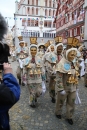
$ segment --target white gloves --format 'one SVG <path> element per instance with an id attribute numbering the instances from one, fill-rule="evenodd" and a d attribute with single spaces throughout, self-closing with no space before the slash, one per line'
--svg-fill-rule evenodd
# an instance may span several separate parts
<path id="1" fill-rule="evenodd" d="M 64 91 L 63 89 L 60 93 L 61 95 L 65 95 L 66 93 L 65 89 Z"/>

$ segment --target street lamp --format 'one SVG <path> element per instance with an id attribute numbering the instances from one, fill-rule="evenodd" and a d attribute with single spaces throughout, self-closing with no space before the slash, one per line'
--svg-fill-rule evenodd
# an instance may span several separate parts
<path id="1" fill-rule="evenodd" d="M 84 4 L 85 14 L 85 18 L 84 31 L 84 44 L 87 49 L 87 0 L 85 0 Z"/>

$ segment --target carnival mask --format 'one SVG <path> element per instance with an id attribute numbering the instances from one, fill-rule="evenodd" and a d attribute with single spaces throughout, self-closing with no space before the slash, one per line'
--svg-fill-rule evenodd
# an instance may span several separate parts
<path id="1" fill-rule="evenodd" d="M 31 47 L 33 48 L 30 48 L 31 55 L 34 56 L 37 54 L 37 48 L 35 47 Z"/>
<path id="2" fill-rule="evenodd" d="M 75 50 L 73 50 L 69 52 L 67 56 L 68 61 L 72 62 L 76 56 L 76 54 L 77 54 Z"/>
<path id="3" fill-rule="evenodd" d="M 39 49 L 42 53 L 44 50 L 44 46 L 42 44 L 39 48 Z"/>
<path id="4" fill-rule="evenodd" d="M 54 51 L 54 46 L 52 46 L 50 47 L 52 52 Z"/>
<path id="5" fill-rule="evenodd" d="M 20 45 L 22 48 L 24 46 L 24 42 L 21 42 Z"/>
<path id="6" fill-rule="evenodd" d="M 60 55 L 61 54 L 63 50 L 63 46 L 58 46 L 57 49 L 57 55 Z"/>

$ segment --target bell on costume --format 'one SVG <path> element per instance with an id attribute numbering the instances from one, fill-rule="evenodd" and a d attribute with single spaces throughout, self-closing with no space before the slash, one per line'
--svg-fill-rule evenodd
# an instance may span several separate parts
<path id="1" fill-rule="evenodd" d="M 37 71 L 35 69 L 34 74 L 37 74 Z"/>
<path id="2" fill-rule="evenodd" d="M 36 67 L 39 68 L 40 68 L 40 65 L 38 63 Z"/>
<path id="3" fill-rule="evenodd" d="M 27 68 L 31 68 L 30 64 L 28 64 Z"/>
<path id="4" fill-rule="evenodd" d="M 71 80 L 71 82 L 74 83 L 75 81 L 74 77 L 72 75 Z"/>
<path id="5" fill-rule="evenodd" d="M 69 71 L 68 74 L 71 75 L 71 71 Z"/>
<path id="6" fill-rule="evenodd" d="M 77 78 L 79 75 L 79 73 L 76 71 L 75 73 Z"/>
<path id="7" fill-rule="evenodd" d="M 71 78 L 70 76 L 67 82 L 70 83 L 71 83 Z"/>
<path id="8" fill-rule="evenodd" d="M 79 80 L 75 79 L 75 84 L 78 84 L 78 81 Z"/>
<path id="9" fill-rule="evenodd" d="M 33 72 L 31 69 L 29 74 L 31 74 L 32 76 Z"/>
<path id="10" fill-rule="evenodd" d="M 41 74 L 41 72 L 39 68 L 38 70 L 38 74 Z"/>

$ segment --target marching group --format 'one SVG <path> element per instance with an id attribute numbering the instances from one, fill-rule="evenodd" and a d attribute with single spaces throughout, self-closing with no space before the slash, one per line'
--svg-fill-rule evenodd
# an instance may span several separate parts
<path id="1" fill-rule="evenodd" d="M 17 69 L 17 77 L 19 80 L 19 84 L 23 85 L 23 86 L 27 85 L 29 92 L 29 105 L 33 108 L 35 108 L 37 103 L 37 99 L 43 92 L 43 85 L 46 86 L 47 81 L 49 85 L 49 94 L 51 98 L 52 103 L 55 103 L 55 114 L 58 119 L 62 119 L 62 108 L 64 104 L 65 101 L 66 103 L 66 118 L 68 123 L 72 125 L 73 123 L 73 114 L 75 109 L 75 105 L 76 95 L 79 89 L 78 82 L 79 78 L 84 75 L 85 86 L 87 86 L 86 79 L 87 75 L 86 74 L 87 70 L 86 69 L 87 60 L 85 56 L 85 62 L 84 60 L 83 51 L 84 47 L 83 45 L 79 45 L 79 40 L 75 38 L 69 37 L 71 38 L 67 38 L 67 46 L 65 49 L 61 40 L 61 37 L 57 37 L 54 39 L 55 43 L 46 44 L 42 43 L 37 43 L 37 38 L 33 37 L 30 38 L 30 45 L 28 48 L 28 44 L 23 41 L 23 37 L 19 35 L 18 40 L 19 38 L 19 46 L 20 47 L 16 48 L 12 45 L 10 48 L 10 53 L 12 57 L 12 61 L 14 61 L 16 57 L 19 65 Z"/>

